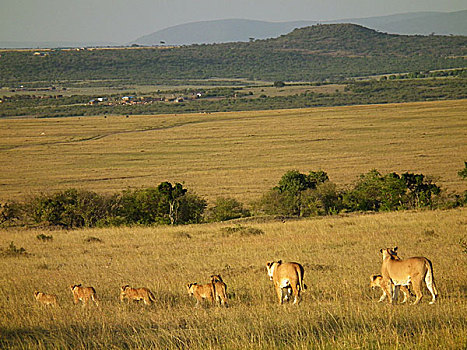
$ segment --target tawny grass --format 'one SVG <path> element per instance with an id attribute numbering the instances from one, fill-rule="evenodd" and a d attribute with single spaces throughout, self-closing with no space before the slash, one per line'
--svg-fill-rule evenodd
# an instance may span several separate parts
<path id="1" fill-rule="evenodd" d="M 0 200 L 22 199 L 32 194 L 73 187 L 111 193 L 130 188 L 157 186 L 161 181 L 181 182 L 192 191 L 212 202 L 219 196 L 231 196 L 246 204 L 257 199 L 277 182 L 286 171 L 294 169 L 304 172 L 323 170 L 329 174 L 331 180 L 341 186 L 352 183 L 359 175 L 375 168 L 384 173 L 393 171 L 401 173 L 406 171 L 428 175 L 449 191 L 463 191 L 466 187 L 456 173 L 463 168 L 467 149 L 467 100 L 288 110 L 156 116 L 113 116 L 57 118 L 17 118 L 0 120 L 0 151 L 1 175 Z"/>
<path id="2" fill-rule="evenodd" d="M 57 348 L 168 349 L 244 348 L 255 349 L 330 349 L 463 348 L 467 345 L 466 250 L 466 208 L 446 211 L 397 212 L 368 215 L 356 215 L 278 222 L 243 221 L 239 224 L 260 229 L 265 234 L 255 236 L 225 235 L 223 228 L 238 223 L 225 223 L 172 227 L 147 227 L 92 229 L 71 231 L 5 230 L 0 234 L 0 247 L 5 248 L 13 241 L 16 246 L 25 248 L 28 255 L 15 257 L 0 255 L 0 348 L 41 349 Z M 377 302 L 381 292 L 369 289 L 370 274 L 379 272 L 381 261 L 379 248 L 398 245 L 402 257 L 425 256 L 431 260 L 440 297 L 436 304 L 430 305 L 427 289 L 420 305 L 391 305 Z M 265 263 L 273 259 L 301 262 L 305 268 L 305 282 L 308 287 L 299 306 L 277 305 L 272 285 L 266 274 Z M 212 273 L 221 274 L 228 286 L 230 308 L 210 307 L 194 308 L 195 301 L 188 296 L 184 285 L 189 282 L 207 282 Z M 154 305 L 119 303 L 119 287 L 125 284 L 149 287 L 157 297 Z M 73 305 L 68 286 L 75 283 L 96 287 L 101 307 Z M 33 298 L 34 290 L 58 294 L 60 308 L 41 307 Z M 54 240 L 43 242 L 35 237 L 41 233 L 52 236 Z"/>

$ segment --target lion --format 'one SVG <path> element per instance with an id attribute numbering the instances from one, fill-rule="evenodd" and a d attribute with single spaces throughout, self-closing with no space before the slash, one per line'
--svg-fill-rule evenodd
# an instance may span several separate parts
<path id="1" fill-rule="evenodd" d="M 304 273 L 304 267 L 298 263 L 292 262 L 283 262 L 280 260 L 275 262 L 268 262 L 266 264 L 269 277 L 273 281 L 279 303 L 279 304 L 283 304 L 284 300 L 288 300 L 290 294 L 289 292 L 291 288 L 294 298 L 293 304 L 297 304 L 300 300 L 300 294 L 305 289 L 303 281 Z"/>
<path id="2" fill-rule="evenodd" d="M 201 285 L 197 283 L 188 283 L 187 286 L 188 294 L 193 296 L 197 301 L 196 306 L 199 306 L 202 301 L 205 300 L 209 302 L 214 306 L 215 302 L 215 294 L 214 285 L 213 283 L 209 283 L 204 285 Z"/>
<path id="3" fill-rule="evenodd" d="M 220 275 L 211 275 L 210 278 L 214 288 L 215 299 L 218 304 L 223 306 L 228 307 L 227 300 L 227 287 L 225 283 L 223 281 Z"/>
<path id="4" fill-rule="evenodd" d="M 383 279 L 382 275 L 378 274 L 374 274 L 370 276 L 370 287 L 375 288 L 381 288 L 383 292 L 378 302 L 382 302 L 387 298 L 387 294 L 382 284 Z M 401 285 L 400 288 L 404 295 L 404 299 L 403 299 L 402 303 L 405 303 L 411 294 L 407 286 Z"/>
<path id="5" fill-rule="evenodd" d="M 416 298 L 414 304 L 418 304 L 421 300 L 423 296 L 422 292 L 423 280 L 432 296 L 431 305 L 435 302 L 438 295 L 437 289 L 434 280 L 433 269 L 431 261 L 424 257 L 414 257 L 406 259 L 400 259 L 397 255 L 397 247 L 392 249 L 388 248 L 379 250 L 382 254 L 382 263 L 381 274 L 383 278 L 381 284 L 385 292 L 393 298 L 389 302 L 395 303 L 400 286 L 406 286 L 411 282 Z M 392 285 L 394 285 L 394 293 L 392 290 Z"/>
<path id="6" fill-rule="evenodd" d="M 57 296 L 53 294 L 47 294 L 42 292 L 36 291 L 34 291 L 34 296 L 36 300 L 40 303 L 44 305 L 57 306 L 58 304 L 57 300 Z"/>
<path id="7" fill-rule="evenodd" d="M 83 306 L 85 305 L 91 300 L 97 305 L 95 306 L 99 306 L 99 302 L 97 298 L 96 290 L 92 287 L 82 287 L 81 283 L 76 285 L 71 285 L 70 288 L 73 295 L 75 305 L 79 303 L 80 300 L 83 304 Z"/>
<path id="8" fill-rule="evenodd" d="M 126 285 L 121 287 L 120 298 L 120 300 L 122 303 L 125 297 L 128 301 L 128 302 L 133 301 L 138 301 L 143 300 L 144 304 L 148 305 L 149 304 L 156 301 L 154 296 L 152 292 L 147 288 L 143 287 L 139 288 L 133 288 L 128 285 Z"/>

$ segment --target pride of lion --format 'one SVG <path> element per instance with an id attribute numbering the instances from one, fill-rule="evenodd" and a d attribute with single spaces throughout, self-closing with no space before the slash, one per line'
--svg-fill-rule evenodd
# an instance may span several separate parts
<path id="1" fill-rule="evenodd" d="M 380 284 L 384 292 L 391 297 L 388 302 L 396 303 L 399 289 L 404 286 L 412 285 L 416 298 L 413 304 L 418 304 L 421 300 L 423 296 L 423 281 L 433 297 L 429 304 L 435 303 L 438 294 L 434 280 L 432 262 L 424 257 L 413 257 L 406 259 L 402 259 L 397 256 L 397 247 L 394 248 L 389 248 L 381 249 L 382 257 L 382 264 L 381 271 L 382 279 Z"/>
<path id="2" fill-rule="evenodd" d="M 409 289 L 410 284 L 416 297 L 414 304 L 419 304 L 423 296 L 422 290 L 424 283 L 432 296 L 431 305 L 435 302 L 438 294 L 434 279 L 432 262 L 424 257 L 414 257 L 403 259 L 397 254 L 398 247 L 381 249 L 382 259 L 381 273 L 370 275 L 370 288 L 380 288 L 382 292 L 379 303 L 387 299 L 392 305 L 397 302 L 399 289 L 404 295 L 403 303 L 405 303 L 412 294 Z M 304 276 L 304 269 L 302 265 L 296 262 L 285 262 L 278 260 L 266 263 L 267 273 L 273 284 L 278 303 L 282 305 L 293 297 L 293 304 L 299 304 L 301 300 L 301 295 L 307 287 L 303 280 Z M 214 274 L 209 277 L 210 281 L 204 284 L 194 283 L 187 284 L 186 288 L 189 295 L 196 299 L 196 307 L 206 303 L 212 306 L 218 305 L 228 307 L 227 285 L 219 274 Z M 147 306 L 157 301 L 154 295 L 147 287 L 134 288 L 124 284 L 120 289 L 120 301 L 136 302 L 141 301 Z M 95 288 L 91 286 L 84 287 L 80 284 L 74 284 L 69 287 L 72 293 L 74 304 L 82 303 L 83 307 L 93 301 L 99 307 L 99 302 Z M 38 303 L 48 306 L 58 306 L 57 295 L 34 291 L 34 297 Z"/>

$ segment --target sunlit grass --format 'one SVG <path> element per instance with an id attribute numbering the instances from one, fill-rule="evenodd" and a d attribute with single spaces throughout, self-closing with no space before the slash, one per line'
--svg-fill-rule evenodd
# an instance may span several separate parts
<path id="1" fill-rule="evenodd" d="M 259 229 L 265 233 L 248 236 L 225 235 L 223 228 L 236 225 L 231 223 L 168 227 L 86 229 L 74 231 L 7 230 L 0 233 L 0 248 L 5 248 L 13 241 L 16 247 L 23 247 L 29 255 L 13 257 L 0 256 L 0 346 L 18 348 L 129 348 L 133 349 L 222 348 L 268 349 L 273 348 L 318 349 L 379 348 L 439 348 L 462 349 L 467 345 L 466 292 L 467 277 L 464 272 L 467 260 L 461 241 L 466 239 L 466 209 L 445 211 L 400 212 L 370 215 L 357 215 L 282 222 L 243 222 L 242 225 Z M 435 279 L 441 296 L 435 305 L 428 305 L 427 290 L 420 306 L 378 304 L 380 292 L 369 289 L 369 275 L 379 271 L 381 259 L 378 249 L 398 244 L 401 257 L 424 255 L 433 262 Z M 305 267 L 305 282 L 308 286 L 300 306 L 276 305 L 275 294 L 266 273 L 265 262 L 272 259 L 300 261 Z M 196 301 L 188 296 L 184 285 L 189 282 L 206 282 L 212 273 L 220 273 L 228 286 L 230 308 L 194 307 Z M 149 287 L 158 301 L 153 305 L 119 303 L 119 287 L 125 284 Z M 101 301 L 101 308 L 74 306 L 68 286 L 74 283 L 94 286 Z M 40 307 L 32 297 L 35 289 L 57 294 L 61 307 Z M 36 238 L 40 232 L 54 238 L 46 242 Z"/>
<path id="2" fill-rule="evenodd" d="M 277 183 L 286 170 L 296 169 L 302 172 L 321 169 L 328 173 L 331 180 L 342 186 L 352 183 L 357 176 L 374 168 L 383 173 L 395 171 L 401 173 L 406 171 L 428 175 L 449 191 L 463 191 L 466 187 L 456 172 L 463 168 L 467 149 L 467 118 L 466 114 L 467 100 L 433 102 L 289 110 L 158 116 L 113 116 L 33 119 L 29 118 L 0 120 L 0 161 L 2 165 L 0 200 L 20 199 L 39 192 L 75 187 L 101 192 L 113 193 L 127 188 L 157 186 L 161 181 L 181 182 L 188 188 L 212 202 L 219 196 L 234 197 L 247 205 Z"/>

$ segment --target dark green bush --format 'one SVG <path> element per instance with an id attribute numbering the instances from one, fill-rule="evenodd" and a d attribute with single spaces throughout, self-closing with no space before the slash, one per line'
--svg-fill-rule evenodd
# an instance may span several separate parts
<path id="1" fill-rule="evenodd" d="M 69 189 L 50 194 L 42 194 L 35 197 L 23 204 L 5 204 L 2 208 L 2 223 L 7 223 L 17 218 L 23 224 L 55 226 L 68 229 L 84 227 L 131 225 L 176 224 L 198 223 L 202 221 L 206 204 L 205 200 L 187 192 L 180 184 L 171 185 L 165 181 L 156 188 L 150 188 L 124 191 L 123 193 L 110 196 L 102 195 L 89 191 L 73 189 Z"/>
<path id="2" fill-rule="evenodd" d="M 7 202 L 2 205 L 1 203 L 0 206 L 0 224 L 14 224 L 14 223 L 22 220 L 22 218 L 24 210 L 23 206 L 19 203 L 12 201 L 11 202 Z"/>
<path id="3" fill-rule="evenodd" d="M 94 192 L 74 189 L 69 189 L 51 194 L 43 194 L 33 198 L 31 202 L 27 204 L 27 212 L 33 222 L 37 223 L 66 228 L 93 227 L 100 221 L 111 215 L 113 199 L 112 198 L 100 195 Z"/>
<path id="4" fill-rule="evenodd" d="M 173 186 L 167 182 L 159 184 L 158 188 L 149 188 L 130 191 L 125 191 L 118 200 L 116 215 L 121 220 L 128 225 L 137 224 L 141 225 L 162 224 L 177 224 L 198 223 L 202 221 L 202 216 L 206 207 L 206 201 L 193 194 L 187 193 L 187 190 L 183 188 L 181 184 L 176 184 Z"/>
<path id="5" fill-rule="evenodd" d="M 244 208 L 242 204 L 233 198 L 219 197 L 216 201 L 214 205 L 210 210 L 207 216 L 208 221 L 224 221 L 244 217 L 250 216 L 250 212 Z"/>
<path id="6" fill-rule="evenodd" d="M 303 174 L 296 170 L 292 170 L 285 173 L 280 180 L 278 185 L 266 193 L 261 199 L 259 205 L 262 211 L 268 214 L 274 215 L 295 216 L 309 216 L 313 212 L 318 212 L 311 207 L 323 206 L 324 204 L 312 203 L 313 197 L 310 191 L 314 191 L 320 185 L 328 181 L 328 175 L 323 171 L 311 171 L 308 175 Z M 319 197 L 324 200 L 324 196 L 316 196 Z M 324 210 L 327 212 L 329 208 Z"/>
<path id="7" fill-rule="evenodd" d="M 376 169 L 361 175 L 352 189 L 343 194 L 343 203 L 345 208 L 350 211 L 389 211 L 403 209 L 410 209 L 428 207 L 432 207 L 436 196 L 440 195 L 441 189 L 422 174 L 405 173 L 401 175 L 393 172 L 383 176 Z"/>

